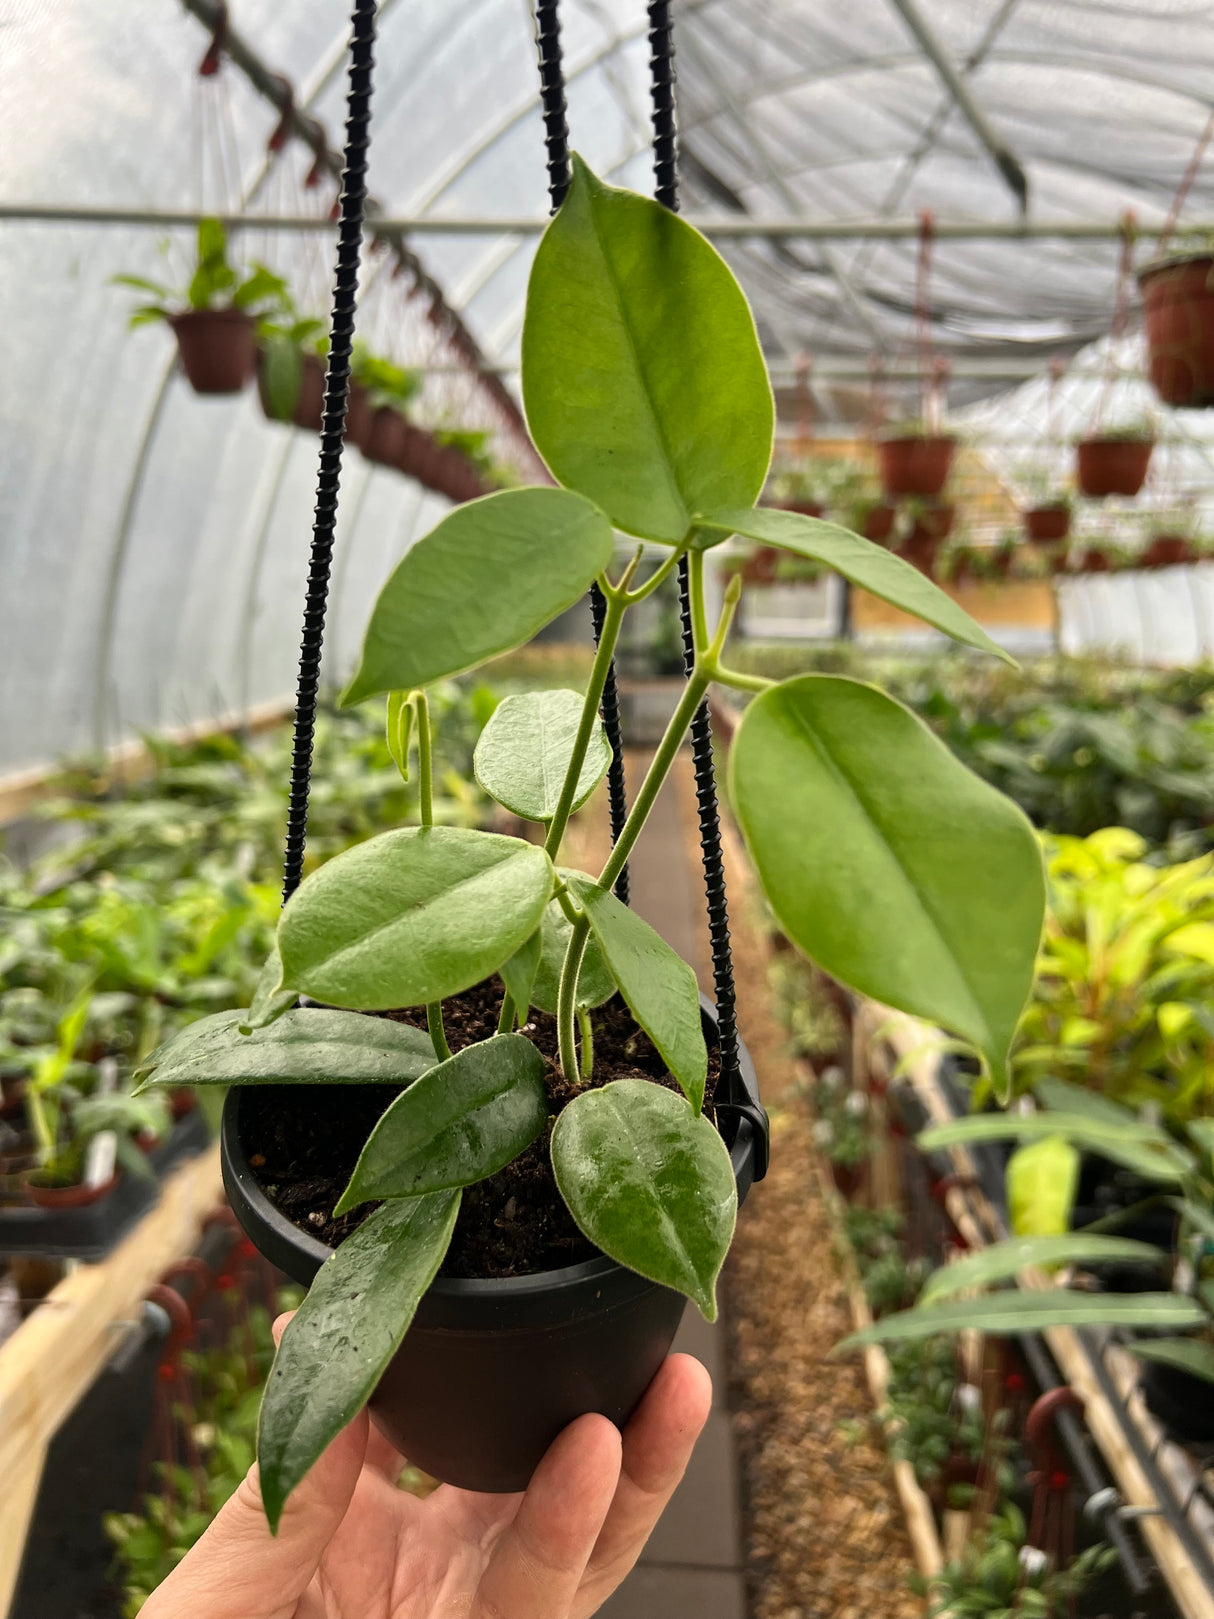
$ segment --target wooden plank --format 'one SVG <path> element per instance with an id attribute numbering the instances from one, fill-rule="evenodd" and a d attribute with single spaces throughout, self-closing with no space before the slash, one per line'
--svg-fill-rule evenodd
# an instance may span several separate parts
<path id="1" fill-rule="evenodd" d="M 0 1613 L 8 1614 L 20 1572 L 28 1530 L 36 1503 L 47 1452 L 45 1446 L 31 1446 L 17 1462 L 14 1470 L 6 1475 L 0 1507 Z"/>
<path id="2" fill-rule="evenodd" d="M 194 1251 L 205 1217 L 223 1202 L 218 1145 L 183 1165 L 166 1182 L 157 1203 L 105 1261 L 81 1266 L 61 1281 L 0 1350 L 0 1521 L 6 1524 L 4 1546 L 8 1544 L 10 1517 L 19 1513 L 32 1456 L 44 1454 L 52 1436 L 120 1346 L 125 1322 L 137 1322 L 145 1292 L 173 1262 Z"/>

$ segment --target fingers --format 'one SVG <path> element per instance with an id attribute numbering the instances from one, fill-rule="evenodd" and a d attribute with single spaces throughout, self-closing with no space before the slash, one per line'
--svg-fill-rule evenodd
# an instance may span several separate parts
<path id="1" fill-rule="evenodd" d="M 478 1589 L 471 1619 L 566 1619 L 614 1496 L 620 1472 L 621 1442 L 619 1433 L 605 1417 L 588 1415 L 573 1423 L 552 1445 L 533 1477 L 512 1524 L 498 1542 Z"/>
<path id="2" fill-rule="evenodd" d="M 613 1502 L 587 1567 L 586 1604 L 574 1612 L 591 1613 L 631 1568 L 685 1471 L 695 1443 L 707 1419 L 711 1405 L 712 1385 L 706 1369 L 691 1356 L 681 1354 L 668 1357 L 623 1434 L 621 1474 Z"/>

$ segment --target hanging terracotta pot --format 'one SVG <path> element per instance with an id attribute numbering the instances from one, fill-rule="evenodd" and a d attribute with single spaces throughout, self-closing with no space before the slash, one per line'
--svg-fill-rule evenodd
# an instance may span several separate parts
<path id="1" fill-rule="evenodd" d="M 346 422 L 346 442 L 362 450 L 371 430 L 373 413 L 364 387 L 356 382 L 351 382 L 348 396 Z"/>
<path id="2" fill-rule="evenodd" d="M 1154 445 L 1151 438 L 1130 438 L 1097 434 L 1081 440 L 1077 447 L 1077 481 L 1081 493 L 1090 498 L 1102 498 L 1113 494 L 1131 497 L 1138 494 L 1145 483 Z"/>
<path id="3" fill-rule="evenodd" d="M 1174 407 L 1214 407 L 1214 257 L 1207 255 L 1160 264 L 1143 270 L 1138 279 L 1143 301 L 1148 354 L 1148 377 L 1162 401 Z"/>
<path id="4" fill-rule="evenodd" d="M 861 530 L 864 537 L 875 543 L 882 544 L 888 542 L 893 532 L 897 513 L 894 505 L 887 503 L 881 503 L 871 507 L 862 519 Z"/>
<path id="5" fill-rule="evenodd" d="M 775 582 L 777 565 L 780 555 L 779 548 L 764 546 L 758 547 L 745 558 L 739 571 L 745 583 L 758 586 L 770 586 Z"/>
<path id="6" fill-rule="evenodd" d="M 169 316 L 186 378 L 195 392 L 204 395 L 229 395 L 241 392 L 254 375 L 257 367 L 256 324 L 252 316 L 241 310 L 230 309 L 192 310 Z"/>
<path id="7" fill-rule="evenodd" d="M 359 446 L 366 458 L 376 464 L 400 468 L 405 452 L 409 426 L 398 410 L 388 404 L 371 409 L 368 425 Z"/>
<path id="8" fill-rule="evenodd" d="M 1186 564 L 1194 559 L 1192 547 L 1188 538 L 1182 535 L 1159 534 L 1153 538 L 1138 560 L 1138 566 L 1143 569 L 1159 569 Z"/>
<path id="9" fill-rule="evenodd" d="M 957 440 L 948 436 L 933 436 L 911 435 L 880 440 L 877 446 L 883 486 L 887 495 L 894 499 L 905 497 L 934 498 L 942 491 L 952 466 Z"/>
<path id="10" fill-rule="evenodd" d="M 1106 552 L 1098 549 L 1089 547 L 1080 553 L 1076 571 L 1083 574 L 1089 574 L 1108 573 L 1113 571 L 1112 560 Z"/>
<path id="11" fill-rule="evenodd" d="M 813 518 L 819 518 L 823 516 L 824 508 L 821 503 L 813 501 L 788 501 L 778 503 L 778 509 L 789 511 Z"/>
<path id="12" fill-rule="evenodd" d="M 1041 543 L 1055 542 L 1066 538 L 1070 529 L 1071 514 L 1069 505 L 1063 502 L 1045 504 L 1027 509 L 1023 513 L 1024 526 L 1027 539 L 1032 542 Z"/>
<path id="13" fill-rule="evenodd" d="M 399 454 L 395 464 L 400 471 L 426 487 L 437 491 L 440 486 L 442 463 L 442 447 L 438 445 L 432 433 L 406 422 L 404 426 L 404 435 L 400 442 Z"/>
<path id="14" fill-rule="evenodd" d="M 432 486 L 457 504 L 480 498 L 489 491 L 486 483 L 475 465 L 463 451 L 454 446 L 438 444 L 435 468 L 436 481 Z"/>

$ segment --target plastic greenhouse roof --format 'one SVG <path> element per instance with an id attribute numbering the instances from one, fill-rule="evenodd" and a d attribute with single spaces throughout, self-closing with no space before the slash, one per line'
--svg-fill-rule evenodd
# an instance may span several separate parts
<path id="1" fill-rule="evenodd" d="M 1161 222 L 1208 117 L 1214 6 L 1188 1 L 912 0 L 965 89 L 963 111 L 906 17 L 906 0 L 687 0 L 675 5 L 685 208 L 723 218 L 802 215 L 810 225 L 915 219 L 920 209 L 1003 228 L 1021 218 L 1006 172 L 1026 174 L 1030 223 L 1106 227 L 1104 239 L 938 240 L 928 289 L 933 341 L 955 360 L 960 399 L 1010 385 L 991 373 L 1075 351 L 1108 329 L 1115 298 L 1118 219 L 1130 207 L 1144 226 Z M 287 697 L 292 688 L 315 470 L 316 440 L 264 420 L 251 390 L 239 399 L 199 399 L 181 381 L 163 328 L 126 332 L 128 294 L 107 284 L 115 272 L 180 277 L 191 245 L 183 229 L 0 219 L 0 313 L 10 338 L 0 406 L 0 692 L 0 776 L 146 728 L 192 722 Z M 326 213 L 333 188 L 304 184 L 311 157 L 296 141 L 269 164 L 265 147 L 278 115 L 231 64 L 205 82 L 196 73 L 208 33 L 176 0 L 15 0 L 0 57 L 0 203 L 123 209 Z M 542 218 L 546 197 L 530 10 L 524 0 L 381 0 L 370 187 L 392 216 Z M 773 363 L 786 366 L 803 352 L 860 374 L 874 349 L 894 365 L 912 359 L 916 240 L 750 238 L 722 244 L 751 295 Z M 565 0 L 562 11 L 574 143 L 604 175 L 649 190 L 646 10 L 641 0 Z M 335 682 L 351 661 L 369 601 L 392 563 L 443 507 L 413 484 L 350 456 L 344 481 L 326 667 Z M 412 246 L 510 386 L 534 234 L 417 235 Z M 344 98 L 345 0 L 230 0 L 231 24 L 339 144 Z M 510 429 L 499 406 L 462 364 L 386 257 L 369 258 L 360 331 L 402 361 L 430 366 L 424 405 L 433 421 Z M 324 307 L 331 237 L 248 229 L 240 246 L 288 274 L 301 301 Z M 1196 176 L 1184 218 L 1214 220 L 1214 155 Z"/>

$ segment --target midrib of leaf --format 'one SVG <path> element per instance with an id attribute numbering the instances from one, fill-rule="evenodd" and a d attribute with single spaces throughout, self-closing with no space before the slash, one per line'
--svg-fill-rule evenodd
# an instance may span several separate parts
<path id="1" fill-rule="evenodd" d="M 652 1199 L 653 1204 L 656 1208 L 660 1227 L 669 1244 L 680 1257 L 686 1268 L 699 1284 L 700 1272 L 687 1251 L 677 1227 L 667 1212 L 655 1187 Z M 645 1162 L 644 1148 L 648 1143 L 648 1138 L 637 1134 L 617 1098 L 609 1095 L 609 1104 L 630 1144 L 638 1162 Z"/>
<path id="2" fill-rule="evenodd" d="M 991 1032 L 985 1015 L 975 999 L 973 990 L 950 944 L 937 916 L 903 864 L 900 854 L 889 841 L 857 784 L 828 751 L 800 709 L 794 705 L 792 710 L 795 723 L 802 729 L 810 745 L 827 770 L 851 797 L 861 813 L 866 824 L 892 856 L 896 867 L 916 907 L 956 968 L 958 981 L 977 1018 L 978 1025 L 990 1036 Z"/>

